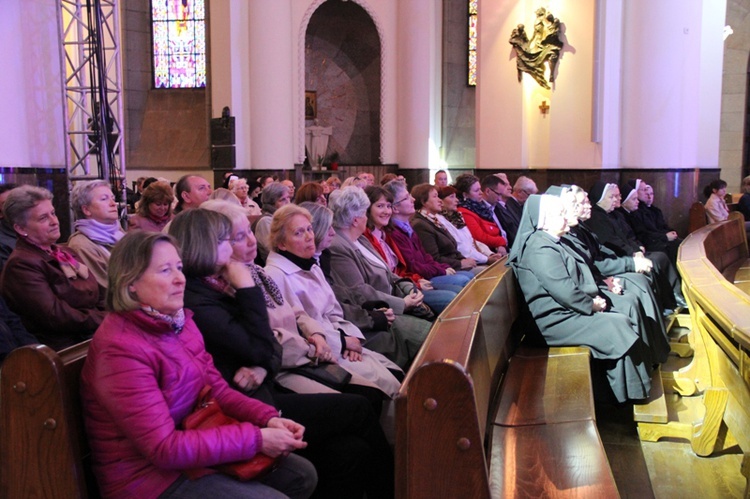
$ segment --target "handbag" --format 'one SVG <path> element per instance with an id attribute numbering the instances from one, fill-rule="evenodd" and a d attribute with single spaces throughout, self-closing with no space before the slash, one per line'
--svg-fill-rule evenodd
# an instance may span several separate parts
<path id="1" fill-rule="evenodd" d="M 206 468 L 200 468 L 183 471 L 190 480 L 195 480 L 217 471 L 233 477 L 241 481 L 248 481 L 262 476 L 275 469 L 279 459 L 270 457 L 262 453 L 258 452 L 254 457 L 248 460 L 222 464 Z M 195 409 L 183 419 L 182 426 L 184 430 L 201 429 L 209 429 L 225 425 L 240 424 L 237 420 L 225 414 L 214 397 L 210 397 L 211 385 L 206 385 L 200 392 Z"/>
<path id="2" fill-rule="evenodd" d="M 342 391 L 352 378 L 352 374 L 337 364 L 325 363 L 324 364 L 316 365 L 309 364 L 290 369 L 289 372 L 303 376 L 327 386 L 338 391 Z"/>

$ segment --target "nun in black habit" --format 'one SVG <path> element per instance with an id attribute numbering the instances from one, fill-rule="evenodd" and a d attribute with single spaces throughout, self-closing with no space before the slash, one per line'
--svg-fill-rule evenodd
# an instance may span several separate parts
<path id="1" fill-rule="evenodd" d="M 606 374 L 609 386 L 619 402 L 647 398 L 650 388 L 650 370 L 648 348 L 641 340 L 636 328 L 625 315 L 607 310 L 607 302 L 602 296 L 591 272 L 583 260 L 565 247 L 559 239 L 567 229 L 563 203 L 559 198 L 548 195 L 531 195 L 525 204 L 519 229 L 507 263 L 513 268 L 530 311 L 548 346 L 588 346 L 595 361 Z"/>

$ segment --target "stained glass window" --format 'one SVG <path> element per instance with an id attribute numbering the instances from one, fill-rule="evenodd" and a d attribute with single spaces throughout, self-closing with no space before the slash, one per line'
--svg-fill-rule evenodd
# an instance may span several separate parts
<path id="1" fill-rule="evenodd" d="M 154 87 L 159 88 L 197 88 L 206 86 L 206 55 L 205 0 L 151 0 L 153 45 Z"/>
<path id="2" fill-rule="evenodd" d="M 478 0 L 469 0 L 469 6 L 468 53 L 468 86 L 476 86 L 477 82 L 477 27 L 478 5 Z"/>

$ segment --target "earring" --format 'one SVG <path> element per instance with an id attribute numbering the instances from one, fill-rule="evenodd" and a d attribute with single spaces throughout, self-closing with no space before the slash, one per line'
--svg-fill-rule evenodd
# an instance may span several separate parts
<path id="1" fill-rule="evenodd" d="M 23 237 L 28 237 L 28 233 L 24 233 L 26 234 L 23 234 Z"/>

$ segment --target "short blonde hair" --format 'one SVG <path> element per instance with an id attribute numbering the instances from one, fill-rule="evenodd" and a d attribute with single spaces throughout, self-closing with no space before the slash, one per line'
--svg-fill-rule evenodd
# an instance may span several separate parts
<path id="1" fill-rule="evenodd" d="M 112 311 L 121 312 L 136 310 L 140 308 L 140 301 L 128 288 L 141 277 L 150 265 L 155 245 L 160 242 L 165 242 L 173 245 L 180 254 L 179 248 L 173 237 L 159 232 L 142 231 L 138 230 L 127 233 L 113 248 L 108 265 L 108 285 L 106 297 L 107 308 Z"/>
<path id="2" fill-rule="evenodd" d="M 274 213 L 271 224 L 269 235 L 269 244 L 274 250 L 278 250 L 280 244 L 284 243 L 287 237 L 286 226 L 293 217 L 297 215 L 302 215 L 312 223 L 312 217 L 309 211 L 297 205 L 289 204 L 280 208 Z"/>
<path id="3" fill-rule="evenodd" d="M 247 215 L 247 211 L 239 205 L 231 201 L 227 201 L 218 199 L 212 199 L 203 203 L 200 208 L 220 213 L 230 219 L 233 227 L 238 224 L 242 220 L 248 221 Z"/>

